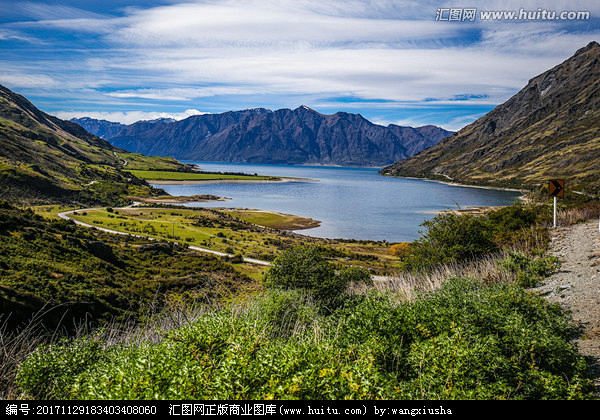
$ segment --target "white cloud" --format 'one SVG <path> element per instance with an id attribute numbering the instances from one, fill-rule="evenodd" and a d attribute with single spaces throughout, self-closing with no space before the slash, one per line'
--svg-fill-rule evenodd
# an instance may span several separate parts
<path id="1" fill-rule="evenodd" d="M 143 52 L 117 60 L 113 59 L 104 65 L 108 68 L 128 72 L 141 71 L 147 74 L 166 74 L 178 83 L 193 86 L 199 84 L 209 85 L 202 88 L 181 88 L 118 90 L 107 95 L 120 98 L 138 98 L 172 100 L 186 100 L 217 95 L 254 95 L 259 93 L 339 95 L 404 102 L 424 101 L 428 97 L 450 102 L 457 95 L 473 95 L 473 103 L 497 103 L 525 85 L 527 80 L 561 61 L 558 57 L 553 61 L 541 56 L 519 57 L 475 47 L 459 49 L 396 49 L 374 48 L 352 49 L 312 49 L 292 51 L 264 51 L 259 56 L 245 51 L 237 54 L 233 51 L 216 56 L 194 49 L 172 51 L 162 50 L 155 53 L 162 58 L 156 61 Z"/>
<path id="2" fill-rule="evenodd" d="M 57 88 L 60 84 L 51 77 L 43 74 L 30 74 L 24 73 L 11 72 L 7 73 L 0 73 L 0 82 L 13 88 Z"/>
<path id="3" fill-rule="evenodd" d="M 36 38 L 46 30 L 58 40 L 55 54 L 49 49 L 47 54 L 24 65 L 15 60 L 9 63 L 15 68 L 21 66 L 22 72 L 9 70 L 4 62 L 0 81 L 9 80 L 12 86 L 47 87 L 47 97 L 77 97 L 79 103 L 70 109 L 93 109 L 82 104 L 122 106 L 127 109 L 141 108 L 150 104 L 163 104 L 202 108 L 212 97 L 221 109 L 242 97 L 258 106 L 272 107 L 272 103 L 255 103 L 255 98 L 270 98 L 279 103 L 307 97 L 318 103 L 335 103 L 335 98 L 354 97 L 362 100 L 343 106 L 372 108 L 451 107 L 462 97 L 461 105 L 496 105 L 506 100 L 524 86 L 530 78 L 563 61 L 594 38 L 600 39 L 600 30 L 584 24 L 579 30 L 550 22 L 515 24 L 507 22 L 440 22 L 434 20 L 437 7 L 474 7 L 471 1 L 347 0 L 318 1 L 306 0 L 253 0 L 189 1 L 153 7 L 122 9 L 112 15 L 91 13 L 76 7 L 25 3 L 24 12 L 39 20 L 13 24 L 0 30 L 0 37 L 28 37 L 31 29 Z M 541 6 L 532 0 L 485 2 L 486 10 L 536 9 Z M 600 15 L 598 2 L 567 3 L 553 1 L 543 4 L 546 9 L 582 9 Z M 130 111 L 110 117 L 120 121 L 141 118 Z M 142 118 L 156 119 L 156 112 Z M 72 33 L 76 42 L 63 35 Z M 20 72 L 25 76 L 17 81 Z"/>
<path id="4" fill-rule="evenodd" d="M 418 2 L 353 2 L 349 5 L 341 2 L 275 1 L 232 1 L 184 3 L 136 11 L 126 18 L 120 18 L 118 28 L 107 36 L 108 41 L 125 49 L 123 54 L 100 59 L 105 68 L 131 73 L 138 72 L 159 76 L 163 75 L 191 88 L 170 88 L 166 80 L 162 89 L 124 89 L 108 94 L 114 97 L 165 100 L 186 100 L 217 95 L 296 94 L 350 95 L 404 102 L 421 101 L 427 98 L 448 100 L 457 95 L 487 96 L 470 100 L 477 103 L 499 103 L 520 88 L 532 77 L 572 55 L 574 44 L 582 46 L 589 42 L 589 34 L 567 34 L 550 24 L 500 26 L 481 24 L 461 24 L 434 21 L 436 6 L 432 3 L 420 7 Z M 455 38 L 470 30 L 482 30 L 482 42 L 457 47 L 445 46 L 441 40 Z M 415 20 L 410 18 L 428 13 L 431 19 Z M 372 10 L 365 18 L 359 14 L 366 10 Z M 508 7 L 497 2 L 499 10 Z M 425 47 L 418 47 L 419 41 L 425 42 Z"/>
<path id="5" fill-rule="evenodd" d="M 65 120 L 69 120 L 73 118 L 77 118 L 88 117 L 100 120 L 105 120 L 113 122 L 119 122 L 123 124 L 131 124 L 138 121 L 147 120 L 152 120 L 160 118 L 171 118 L 177 120 L 181 120 L 194 115 L 201 115 L 207 113 L 194 109 L 189 109 L 182 112 L 176 113 L 145 111 L 104 112 L 92 111 L 62 111 L 54 113 L 57 117 Z"/>
<path id="6" fill-rule="evenodd" d="M 210 86 L 201 88 L 179 88 L 157 89 L 138 89 L 120 90 L 108 93 L 105 95 L 116 98 L 132 98 L 149 99 L 165 101 L 188 101 L 196 98 L 207 97 L 218 95 L 224 95 L 247 94 L 249 90 L 233 87 L 227 87 Z"/>
<path id="7" fill-rule="evenodd" d="M 439 22 L 433 25 L 429 22 L 401 18 L 397 15 L 393 19 L 386 15 L 368 17 L 340 12 L 352 10 L 352 5 L 337 5 L 324 10 L 313 2 L 252 0 L 248 1 L 230 1 L 217 2 L 185 3 L 137 11 L 126 19 L 119 19 L 122 26 L 108 38 L 114 43 L 128 45 L 180 48 L 192 46 L 210 48 L 226 46 L 234 47 L 284 48 L 288 49 L 306 45 L 318 46 L 334 44 L 348 44 L 413 42 L 420 39 L 438 38 L 462 30 L 460 26 Z"/>

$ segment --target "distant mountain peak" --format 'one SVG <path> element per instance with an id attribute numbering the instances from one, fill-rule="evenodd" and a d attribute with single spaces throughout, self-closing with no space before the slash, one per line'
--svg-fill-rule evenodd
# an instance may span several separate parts
<path id="1" fill-rule="evenodd" d="M 159 118 L 158 118 L 150 120 L 143 120 L 140 122 L 151 123 L 171 123 L 177 121 L 176 119 L 172 118 L 165 117 L 161 117 Z"/>
<path id="2" fill-rule="evenodd" d="M 419 130 L 407 128 L 402 130 L 375 125 L 360 115 L 341 112 L 330 115 L 321 114 L 304 104 L 293 110 L 285 108 L 274 111 L 258 108 L 214 114 L 198 115 L 168 124 L 135 123 L 124 127 L 108 139 L 112 144 L 124 149 L 149 155 L 170 156 L 186 160 L 195 160 L 258 163 L 320 164 L 358 166 L 382 166 L 411 155 L 453 133 L 442 129 L 434 130 Z M 90 131 L 98 127 L 88 120 L 83 126 Z"/>
<path id="3" fill-rule="evenodd" d="M 318 115 L 324 115 L 322 114 L 321 114 L 317 111 L 305 105 L 300 105 L 300 106 L 293 110 L 293 112 L 301 112 Z"/>

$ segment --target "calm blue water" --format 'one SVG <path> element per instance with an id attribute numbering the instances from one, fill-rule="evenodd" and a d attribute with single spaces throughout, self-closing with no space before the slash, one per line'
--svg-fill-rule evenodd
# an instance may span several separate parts
<path id="1" fill-rule="evenodd" d="M 386 177 L 378 175 L 378 169 L 362 168 L 279 165 L 263 165 L 205 162 L 186 162 L 198 164 L 205 171 L 227 171 L 276 176 L 310 178 L 315 182 L 252 183 L 223 183 L 184 185 L 155 185 L 172 195 L 185 196 L 200 194 L 210 194 L 232 198 L 225 202 L 188 203 L 189 206 L 247 208 L 268 210 L 308 217 L 321 221 L 321 227 L 299 231 L 299 233 L 317 237 L 374 240 L 386 240 L 390 242 L 411 241 L 419 237 L 420 223 L 435 216 L 432 212 L 469 206 L 489 206 L 511 204 L 518 199 L 519 194 L 515 192 L 453 186 L 428 181 Z"/>

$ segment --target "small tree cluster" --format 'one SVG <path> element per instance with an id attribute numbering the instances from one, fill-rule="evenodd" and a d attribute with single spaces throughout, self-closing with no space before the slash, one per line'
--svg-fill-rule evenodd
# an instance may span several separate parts
<path id="1" fill-rule="evenodd" d="M 471 260 L 498 250 L 504 246 L 518 242 L 527 242 L 535 232 L 532 228 L 538 219 L 535 211 L 520 204 L 516 204 L 488 212 L 482 216 L 470 214 L 441 214 L 422 224 L 426 229 L 420 238 L 406 247 L 389 249 L 404 260 L 404 268 L 410 270 L 426 270 L 438 265 Z"/>
<path id="2" fill-rule="evenodd" d="M 302 289 L 314 295 L 316 299 L 328 305 L 333 304 L 348 291 L 351 284 L 359 282 L 368 284 L 372 282 L 370 275 L 364 268 L 356 267 L 345 267 L 336 272 L 335 267 L 323 257 L 318 247 L 301 245 L 286 250 L 273 261 L 272 265 L 265 275 L 265 287 L 273 289 Z"/>

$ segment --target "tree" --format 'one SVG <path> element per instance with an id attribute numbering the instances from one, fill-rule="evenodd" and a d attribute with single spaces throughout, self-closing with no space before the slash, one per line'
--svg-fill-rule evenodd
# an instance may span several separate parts
<path id="1" fill-rule="evenodd" d="M 497 246 L 494 241 L 493 232 L 485 218 L 468 214 L 458 215 L 450 213 L 439 215 L 421 225 L 426 228 L 426 232 L 417 240 L 413 242 L 404 261 L 404 267 L 411 270 L 428 269 L 438 265 L 475 259 L 490 252 L 497 250 Z"/>
<path id="2" fill-rule="evenodd" d="M 322 255 L 318 247 L 301 245 L 293 248 L 286 250 L 278 257 L 274 261 L 265 275 L 265 284 L 266 288 L 291 289 L 303 289 L 311 293 L 323 303 L 330 304 L 336 301 L 345 293 L 353 282 L 362 282 L 369 283 L 371 279 L 369 273 L 364 268 L 354 267 L 342 268 L 338 274 L 335 269 Z"/>

